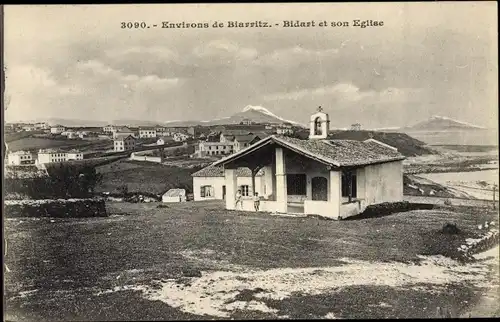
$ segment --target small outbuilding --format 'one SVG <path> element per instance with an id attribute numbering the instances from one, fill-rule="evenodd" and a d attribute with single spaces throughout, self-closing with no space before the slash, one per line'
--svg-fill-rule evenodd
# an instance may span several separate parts
<path id="1" fill-rule="evenodd" d="M 169 189 L 162 197 L 162 202 L 166 203 L 185 202 L 186 202 L 186 193 L 185 189 Z"/>

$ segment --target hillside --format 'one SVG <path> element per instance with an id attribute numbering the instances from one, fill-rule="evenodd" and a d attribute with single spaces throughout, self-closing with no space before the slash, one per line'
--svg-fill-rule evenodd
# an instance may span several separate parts
<path id="1" fill-rule="evenodd" d="M 465 122 L 442 116 L 433 116 L 429 119 L 410 126 L 399 129 L 402 131 L 438 131 L 461 130 L 479 130 L 485 128 Z"/>
<path id="2" fill-rule="evenodd" d="M 398 149 L 399 152 L 408 157 L 413 156 L 417 156 L 427 154 L 434 154 L 438 153 L 426 146 L 426 143 L 416 139 L 404 133 L 394 132 L 363 131 L 349 131 L 334 131 L 330 133 L 329 138 L 334 139 L 345 139 L 362 141 L 371 138 L 392 146 Z"/>
<path id="3" fill-rule="evenodd" d="M 166 123 L 167 126 L 192 126 L 196 125 L 211 126 L 218 125 L 235 124 L 239 124 L 244 120 L 249 120 L 255 123 L 269 123 L 273 124 L 288 123 L 298 126 L 303 127 L 303 125 L 293 121 L 285 119 L 275 114 L 269 110 L 261 106 L 248 105 L 239 112 L 229 116 L 221 118 L 204 121 L 174 121 Z"/>

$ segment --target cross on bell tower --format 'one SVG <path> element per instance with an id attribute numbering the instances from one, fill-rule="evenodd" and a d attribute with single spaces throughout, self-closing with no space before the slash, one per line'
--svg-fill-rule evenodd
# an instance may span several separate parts
<path id="1" fill-rule="evenodd" d="M 323 110 L 323 109 L 320 105 L 317 110 L 318 112 L 322 112 Z"/>

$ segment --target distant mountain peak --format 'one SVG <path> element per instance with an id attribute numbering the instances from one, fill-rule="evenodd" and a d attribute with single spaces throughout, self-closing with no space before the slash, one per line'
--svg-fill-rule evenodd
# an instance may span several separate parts
<path id="1" fill-rule="evenodd" d="M 255 111 L 253 112 L 258 112 L 275 119 L 280 122 L 291 123 L 291 124 L 302 125 L 300 123 L 282 118 L 283 117 L 278 116 L 270 111 L 266 108 L 261 106 L 247 105 L 248 106 L 244 107 L 241 113 L 245 113 Z"/>
<path id="2" fill-rule="evenodd" d="M 484 127 L 478 126 L 467 122 L 461 121 L 444 116 L 437 115 L 433 115 L 427 120 L 418 123 L 412 126 L 409 126 L 408 129 L 417 130 L 442 130 L 444 131 L 454 129 L 485 129 Z"/>

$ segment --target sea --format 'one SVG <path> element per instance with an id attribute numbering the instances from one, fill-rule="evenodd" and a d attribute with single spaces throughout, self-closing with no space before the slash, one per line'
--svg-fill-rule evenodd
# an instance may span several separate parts
<path id="1" fill-rule="evenodd" d="M 491 130 L 459 130 L 437 131 L 425 131 L 405 132 L 409 135 L 430 145 L 475 145 L 498 146 L 498 130 Z"/>

